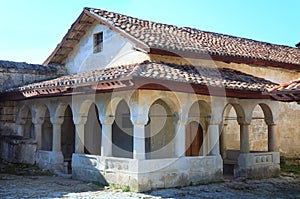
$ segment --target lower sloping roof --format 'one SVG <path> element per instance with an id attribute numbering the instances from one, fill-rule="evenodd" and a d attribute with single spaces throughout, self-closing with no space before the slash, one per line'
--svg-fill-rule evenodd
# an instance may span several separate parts
<path id="1" fill-rule="evenodd" d="M 300 102 L 300 78 L 295 80 L 294 80 L 272 87 L 274 88 L 267 89 L 267 93 L 266 91 L 265 93 L 270 95 L 273 99 L 280 101 L 289 102 L 294 102 L 292 101 Z"/>
<path id="2" fill-rule="evenodd" d="M 267 98 L 260 93 L 266 89 L 273 88 L 276 84 L 270 81 L 231 69 L 225 68 L 212 68 L 200 66 L 170 64 L 164 63 L 151 62 L 147 61 L 142 63 L 127 65 L 96 70 L 81 73 L 73 75 L 64 76 L 54 79 L 31 84 L 16 88 L 10 89 L 0 95 L 5 96 L 16 96 L 21 94 L 22 98 L 42 97 L 66 95 L 78 93 L 95 92 L 110 92 L 114 89 L 154 89 L 173 90 L 187 92 L 185 86 L 190 84 L 196 93 L 211 95 L 225 95 L 233 97 L 254 98 Z M 219 91 L 212 93 L 212 91 Z"/>

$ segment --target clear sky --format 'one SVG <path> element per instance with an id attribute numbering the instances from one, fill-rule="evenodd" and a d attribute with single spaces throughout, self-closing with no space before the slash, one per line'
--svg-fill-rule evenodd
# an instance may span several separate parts
<path id="1" fill-rule="evenodd" d="M 192 27 L 197 29 L 221 33 L 284 45 L 293 46 L 300 41 L 300 0 L 247 0 L 156 0 L 146 1 L 142 0 L 0 0 L 0 60 L 22 61 L 30 63 L 41 63 L 48 57 L 82 11 L 83 7 L 94 7 L 124 14 L 143 19 L 175 25 Z"/>

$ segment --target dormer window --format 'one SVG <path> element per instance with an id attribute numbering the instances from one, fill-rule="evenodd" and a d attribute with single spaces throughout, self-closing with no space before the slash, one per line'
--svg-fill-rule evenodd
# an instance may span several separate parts
<path id="1" fill-rule="evenodd" d="M 103 32 L 98 33 L 94 34 L 94 39 L 93 37 L 94 43 L 94 53 L 98 53 L 102 51 L 103 49 Z"/>

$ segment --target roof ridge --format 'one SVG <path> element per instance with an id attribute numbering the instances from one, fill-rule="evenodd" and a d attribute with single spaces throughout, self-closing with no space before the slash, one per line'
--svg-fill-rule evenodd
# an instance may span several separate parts
<path id="1" fill-rule="evenodd" d="M 137 19 L 148 23 L 154 23 L 158 25 L 170 26 L 178 29 L 179 30 L 181 29 L 191 34 L 195 34 L 188 31 L 186 30 L 188 29 L 197 30 L 195 31 L 200 32 L 212 34 L 219 36 L 225 36 L 236 39 L 244 39 L 250 41 L 262 43 L 268 45 L 273 45 L 277 46 L 286 47 L 294 49 L 299 49 L 300 52 L 300 50 L 299 48 L 292 46 L 285 45 L 268 42 L 263 41 L 249 38 L 245 37 L 241 37 L 236 35 L 232 35 L 224 33 L 220 33 L 211 31 L 202 30 L 195 27 L 181 26 L 164 23 L 154 21 L 146 20 L 141 18 L 135 17 L 133 17 L 129 15 L 123 14 L 117 12 L 107 11 L 109 10 L 95 8 L 89 7 L 84 7 L 84 10 L 89 10 L 87 11 L 93 10 L 97 10 L 105 12 L 113 13 L 118 15 L 123 16 L 129 17 L 133 19 Z"/>
<path id="2" fill-rule="evenodd" d="M 76 21 L 78 28 L 81 17 L 90 17 L 98 22 L 108 26 L 112 29 L 131 41 L 147 53 L 167 55 L 168 56 L 181 56 L 194 58 L 201 54 L 206 54 L 212 56 L 212 59 L 219 61 L 241 63 L 264 66 L 271 66 L 300 71 L 300 49 L 295 47 L 267 42 L 236 36 L 202 30 L 190 27 L 184 27 L 146 20 L 119 13 L 96 8 L 85 7 L 82 13 Z M 56 54 L 61 47 L 66 41 L 62 40 L 61 46 L 58 46 L 45 63 L 63 63 L 65 58 Z M 81 34 L 74 39 L 80 40 L 82 36 Z M 69 51 L 65 51 L 67 58 Z"/>

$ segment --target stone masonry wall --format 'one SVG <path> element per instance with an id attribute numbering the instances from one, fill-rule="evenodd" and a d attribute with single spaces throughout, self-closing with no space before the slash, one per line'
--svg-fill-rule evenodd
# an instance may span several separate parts
<path id="1" fill-rule="evenodd" d="M 0 61 L 0 92 L 16 87 L 32 83 L 57 77 L 65 74 L 67 70 L 60 66 L 46 66 L 35 64 L 30 64 L 22 62 Z M 0 102 L 0 135 L 11 135 L 15 129 L 15 102 L 11 102 L 5 101 L 7 102 Z"/>
<path id="2" fill-rule="evenodd" d="M 30 64 L 22 62 L 0 61 L 0 92 L 2 92 L 10 88 L 11 88 L 24 85 L 35 82 L 49 79 L 57 77 L 65 74 L 66 72 L 64 68 L 59 66 L 46 66 L 35 64 Z"/>
<path id="3" fill-rule="evenodd" d="M 0 157 L 10 162 L 16 162 L 29 163 L 33 165 L 36 148 L 36 144 L 31 140 L 25 139 L 21 136 L 16 136 L 16 130 L 17 132 L 16 123 L 16 101 L 2 101 L 0 98 Z M 6 90 L 20 86 L 36 82 L 53 78 L 66 74 L 64 67 L 58 66 L 46 66 L 35 64 L 30 64 L 17 62 L 5 61 L 0 61 L 0 92 L 6 91 Z"/>

